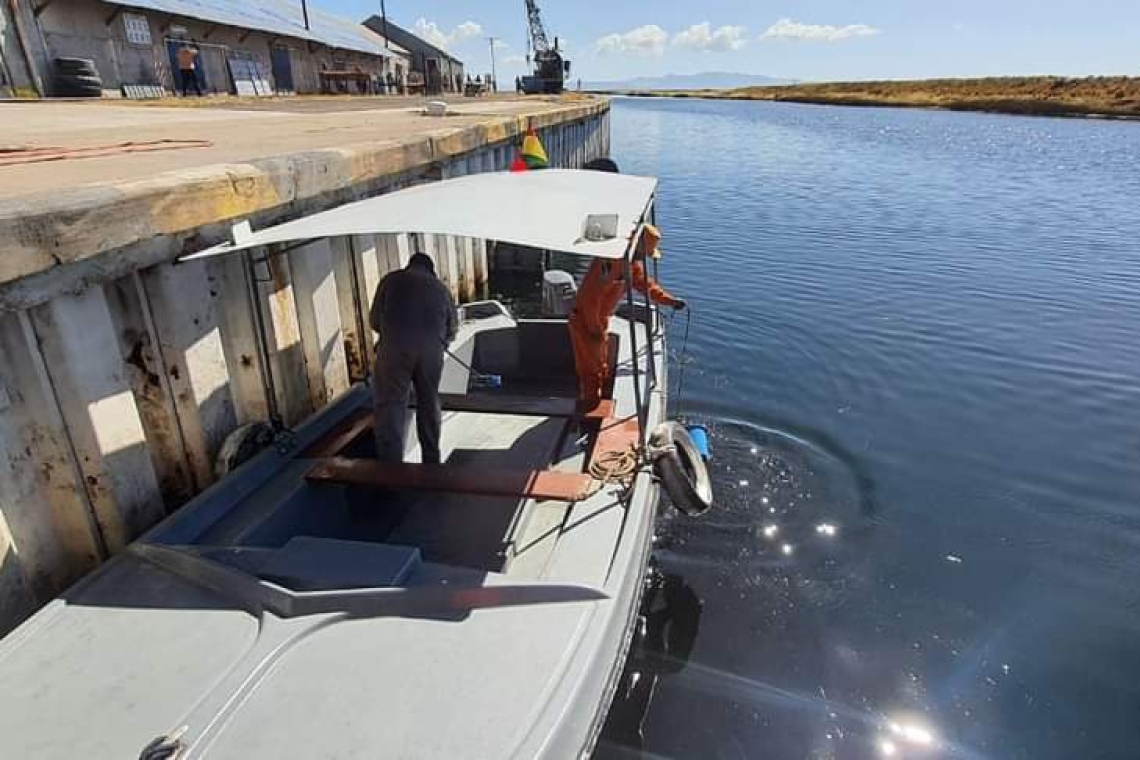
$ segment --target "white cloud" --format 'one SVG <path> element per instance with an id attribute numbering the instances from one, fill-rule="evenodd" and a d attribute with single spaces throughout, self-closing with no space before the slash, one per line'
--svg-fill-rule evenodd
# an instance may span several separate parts
<path id="1" fill-rule="evenodd" d="M 423 18 L 419 18 L 415 23 L 415 31 L 418 36 L 433 45 L 440 48 L 445 48 L 450 44 L 448 35 L 441 30 L 435 22 L 430 22 Z"/>
<path id="2" fill-rule="evenodd" d="M 738 25 L 726 25 L 713 29 L 708 21 L 693 25 L 687 29 L 676 34 L 673 38 L 673 45 L 705 51 L 730 51 L 742 49 L 746 44 L 747 27 Z"/>
<path id="3" fill-rule="evenodd" d="M 663 54 L 668 40 L 668 33 L 658 25 L 652 24 L 639 27 L 623 33 L 612 33 L 601 38 L 594 44 L 594 52 L 601 54 L 615 53 L 648 56 L 659 56 Z"/>
<path id="4" fill-rule="evenodd" d="M 473 37 L 480 36 L 483 30 L 480 24 L 472 21 L 466 21 L 457 26 L 451 36 L 451 41 L 456 42 Z"/>
<path id="5" fill-rule="evenodd" d="M 456 43 L 482 35 L 483 31 L 481 25 L 473 21 L 467 21 L 460 24 L 449 33 L 442 30 L 436 22 L 427 20 L 421 17 L 415 23 L 415 34 L 438 48 L 446 50 Z"/>
<path id="6" fill-rule="evenodd" d="M 803 24 L 788 18 L 778 20 L 761 35 L 761 39 L 785 39 L 832 42 L 858 37 L 873 36 L 881 33 L 880 29 L 864 24 L 852 24 L 843 26 Z"/>

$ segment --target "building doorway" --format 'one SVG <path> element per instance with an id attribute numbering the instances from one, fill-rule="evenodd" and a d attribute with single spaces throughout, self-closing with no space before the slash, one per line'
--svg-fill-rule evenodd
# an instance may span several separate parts
<path id="1" fill-rule="evenodd" d="M 280 95 L 292 95 L 296 93 L 292 69 L 290 49 L 283 47 L 272 47 L 271 52 L 271 66 L 275 92 Z"/>
<path id="2" fill-rule="evenodd" d="M 440 95 L 443 91 L 443 78 L 439 58 L 427 58 L 425 62 L 426 94 L 431 95 Z"/>
<path id="3" fill-rule="evenodd" d="M 174 91 L 179 93 L 183 88 L 181 78 L 181 73 L 178 61 L 178 51 L 188 43 L 198 48 L 199 55 L 196 61 L 196 67 L 195 71 L 198 87 L 202 92 L 209 92 L 205 71 L 206 67 L 202 48 L 186 40 L 167 38 L 166 45 L 172 76 Z"/>

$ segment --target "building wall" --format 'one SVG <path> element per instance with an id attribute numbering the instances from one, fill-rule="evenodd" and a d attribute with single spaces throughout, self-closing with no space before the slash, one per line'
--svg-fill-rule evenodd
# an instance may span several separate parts
<path id="1" fill-rule="evenodd" d="M 408 51 L 406 61 L 407 71 L 417 72 L 426 77 L 427 60 L 433 58 L 438 59 L 446 91 L 455 91 L 456 76 L 465 77 L 464 63 L 451 57 L 405 29 L 391 22 L 386 26 L 380 17 L 372 16 L 363 24 L 377 34 L 383 37 L 385 28 L 389 31 L 390 41 Z"/>
<path id="2" fill-rule="evenodd" d="M 161 50 L 161 34 L 157 24 L 150 23 L 152 39 L 156 44 L 147 47 L 127 43 L 121 14 L 107 23 L 114 10 L 105 4 L 81 0 L 55 0 L 40 16 L 40 26 L 51 57 L 79 57 L 93 59 L 106 88 L 116 89 L 123 84 L 163 84 L 170 66 L 156 56 L 156 52 Z"/>
<path id="3" fill-rule="evenodd" d="M 441 56 L 433 49 L 423 47 L 411 50 L 411 69 L 427 76 L 428 60 L 434 58 L 439 61 L 439 66 L 442 77 L 443 89 L 450 92 L 455 90 L 456 75 L 464 77 L 464 68 L 462 63 L 453 59 Z"/>
<path id="4" fill-rule="evenodd" d="M 17 86 L 22 82 L 29 86 L 23 62 L 19 59 L 20 53 L 14 27 L 8 17 L 9 12 L 6 4 L 0 3 L 0 97 L 12 97 Z M 8 62 L 9 55 L 17 59 L 12 64 Z"/>
<path id="5" fill-rule="evenodd" d="M 232 89 L 226 56 L 229 50 L 251 53 L 272 75 L 271 47 L 289 48 L 295 93 L 320 92 L 320 68 L 354 68 L 377 76 L 385 71 L 385 58 L 330 49 L 300 40 L 143 11 L 126 9 L 116 14 L 114 7 L 95 0 L 54 0 L 41 15 L 39 25 L 51 57 L 81 57 L 94 59 L 106 90 L 118 90 L 123 84 L 160 84 L 171 90 L 178 89 L 177 74 L 173 72 L 166 44 L 167 39 L 182 38 L 196 40 L 200 48 L 199 65 L 203 72 L 207 92 L 228 93 Z M 123 14 L 147 18 L 152 44 L 143 46 L 128 41 Z"/>
<path id="6" fill-rule="evenodd" d="M 34 97 L 43 91 L 44 79 L 47 75 L 47 54 L 28 2 L 0 2 L 0 93 L 5 93 L 9 96 Z"/>

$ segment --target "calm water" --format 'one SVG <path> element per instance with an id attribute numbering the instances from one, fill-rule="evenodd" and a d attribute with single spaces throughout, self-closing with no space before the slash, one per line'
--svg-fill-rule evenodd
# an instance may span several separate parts
<path id="1" fill-rule="evenodd" d="M 630 668 L 641 676 L 613 713 L 599 757 L 800 758 L 1139 758 L 1140 747 L 1140 124 L 775 104 L 634 100 L 614 104 L 614 153 L 626 171 L 660 176 L 660 215 L 666 235 L 666 284 L 694 305 L 683 413 L 713 426 L 718 509 L 701 520 L 667 517 L 657 559 L 669 582 L 659 597 L 651 643 Z M 680 349 L 682 321 L 675 323 L 672 348 Z"/>

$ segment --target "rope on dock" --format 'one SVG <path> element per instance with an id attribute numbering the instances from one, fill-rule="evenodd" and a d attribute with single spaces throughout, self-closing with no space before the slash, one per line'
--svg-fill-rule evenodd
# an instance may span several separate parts
<path id="1" fill-rule="evenodd" d="M 149 141 L 129 142 L 109 145 L 74 148 L 54 146 L 44 147 L 22 146 L 0 146 L 0 167 L 22 164 L 85 158 L 93 158 L 140 152 L 148 152 L 211 147 L 213 143 L 207 140 L 185 140 L 162 139 Z"/>

